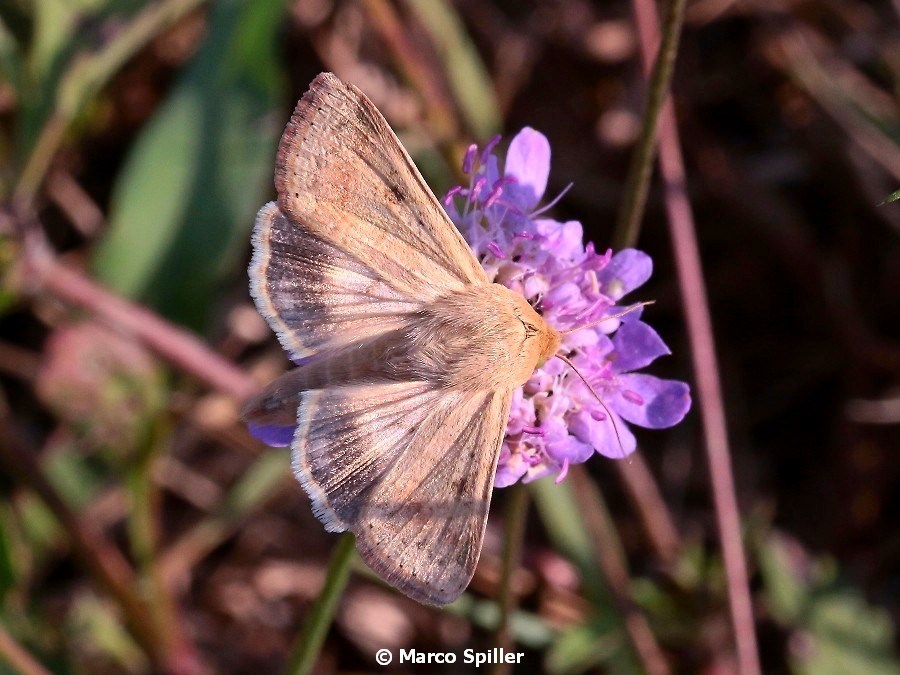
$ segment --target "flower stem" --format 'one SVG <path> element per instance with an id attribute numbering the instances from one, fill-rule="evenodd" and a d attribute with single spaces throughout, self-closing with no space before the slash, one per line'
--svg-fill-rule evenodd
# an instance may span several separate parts
<path id="1" fill-rule="evenodd" d="M 737 651 L 738 671 L 741 675 L 759 675 L 760 667 L 751 598 L 741 536 L 740 518 L 735 491 L 725 415 L 713 334 L 693 216 L 687 193 L 685 172 L 674 109 L 669 101 L 663 108 L 660 121 L 660 169 L 664 184 L 666 208 L 692 355 L 720 539 L 728 586 L 728 596 Z M 652 61 L 659 38 L 655 3 L 650 0 L 632 0 L 645 66 Z"/>
<path id="2" fill-rule="evenodd" d="M 655 153 L 658 124 L 661 112 L 668 97 L 683 22 L 686 0 L 671 0 L 666 17 L 662 42 L 650 76 L 648 97 L 643 116 L 637 145 L 633 153 L 625 188 L 625 196 L 619 211 L 616 227 L 612 239 L 613 248 L 619 249 L 634 246 L 637 241 L 646 204 Z"/>
<path id="3" fill-rule="evenodd" d="M 526 486 L 519 482 L 509 488 L 504 529 L 504 548 L 502 562 L 499 596 L 500 617 L 494 638 L 495 646 L 508 650 L 512 649 L 512 642 L 509 629 L 509 622 L 517 603 L 517 595 L 514 589 L 514 577 L 521 558 L 529 503 L 529 494 Z M 510 664 L 500 663 L 492 670 L 495 675 L 510 672 Z"/>
<path id="4" fill-rule="evenodd" d="M 285 675 L 304 675 L 312 672 L 350 574 L 353 560 L 355 538 L 348 532 L 342 535 L 334 550 L 330 561 L 325 584 L 297 641 L 284 671 Z"/>

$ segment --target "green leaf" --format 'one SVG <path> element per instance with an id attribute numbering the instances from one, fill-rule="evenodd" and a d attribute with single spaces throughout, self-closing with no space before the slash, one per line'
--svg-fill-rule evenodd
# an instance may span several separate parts
<path id="1" fill-rule="evenodd" d="M 772 534 L 760 545 L 757 553 L 760 570 L 766 584 L 766 599 L 769 610 L 779 621 L 786 622 L 796 621 L 800 616 L 808 589 L 804 581 L 800 567 L 803 562 L 799 558 L 805 555 L 798 545 L 790 540 L 777 534 Z"/>
<path id="2" fill-rule="evenodd" d="M 564 632 L 548 652 L 546 666 L 547 672 L 556 675 L 573 675 L 591 670 L 628 650 L 624 642 L 624 634 L 616 624 L 617 622 L 608 616 L 597 615 L 585 624 L 573 626 Z M 622 669 L 617 669 L 612 672 L 622 673 Z"/>
<path id="3" fill-rule="evenodd" d="M 894 202 L 900 200 L 900 188 L 885 198 L 879 205 L 880 206 L 885 204 Z"/>
<path id="4" fill-rule="evenodd" d="M 596 568 L 593 547 L 579 511 L 570 485 L 564 482 L 557 485 L 551 479 L 541 479 L 529 485 L 539 514 L 556 549 L 579 567 L 586 590 L 594 601 L 605 604 L 609 602 L 607 589 Z"/>
<path id="5" fill-rule="evenodd" d="M 283 119 L 274 114 L 280 88 L 273 38 L 284 10 L 283 0 L 261 0 L 251 3 L 227 0 L 214 5 L 209 35 L 186 73 L 136 142 L 114 188 L 108 232 L 93 260 L 98 275 L 104 282 L 125 295 L 148 302 L 169 317 L 198 329 L 203 326 L 217 282 L 234 267 L 245 247 L 252 221 L 272 180 L 274 148 Z"/>
<path id="6" fill-rule="evenodd" d="M 56 101 L 61 81 L 66 71 L 93 49 L 100 37 L 95 30 L 79 30 L 81 24 L 98 24 L 109 0 L 37 0 L 32 3 L 26 3 L 31 25 L 28 34 L 27 46 L 22 49 L 28 53 L 22 71 L 18 73 L 17 86 L 22 106 L 19 123 L 19 142 L 21 151 L 30 151 L 38 135 L 42 130 Z"/>
<path id="7" fill-rule="evenodd" d="M 509 622 L 509 631 L 515 643 L 535 650 L 544 649 L 552 643 L 557 633 L 543 619 L 540 615 L 525 611 L 520 609 L 513 612 Z M 493 601 L 476 599 L 470 593 L 465 593 L 452 603 L 446 606 L 445 610 L 454 614 L 465 617 L 475 625 L 487 631 L 495 631 L 500 621 L 500 609 L 498 604 Z M 367 571 L 362 570 L 363 575 Z"/>
<path id="8" fill-rule="evenodd" d="M 108 601 L 85 593 L 76 599 L 66 618 L 65 631 L 64 635 L 69 644 L 67 652 L 74 653 L 85 651 L 106 664 L 108 672 L 148 672 L 149 668 L 146 657 L 125 628 L 119 615 L 118 608 Z"/>
<path id="9" fill-rule="evenodd" d="M 842 675 L 846 673 L 865 673 L 869 675 L 900 675 L 900 663 L 894 653 L 894 629 L 886 610 L 868 605 L 861 593 L 840 583 L 836 563 L 830 558 L 813 559 L 797 542 L 782 534 L 771 533 L 755 547 L 764 586 L 764 596 L 773 617 L 793 632 L 789 641 L 788 659 L 793 672 L 799 675 Z"/>
<path id="10" fill-rule="evenodd" d="M 14 34 L 6 23 L 8 18 L 0 16 L 0 78 L 12 86 L 13 90 L 17 93 L 21 86 L 22 70 L 22 59 L 19 46 Z"/>
<path id="11" fill-rule="evenodd" d="M 476 48 L 452 4 L 442 0 L 408 0 L 407 4 L 429 32 L 432 42 L 442 61 L 454 96 L 471 130 L 477 138 L 487 139 L 500 129 L 501 123 L 499 108 L 490 76 Z"/>
<path id="12" fill-rule="evenodd" d="M 791 661 L 794 671 L 802 675 L 843 675 L 847 673 L 864 673 L 868 675 L 900 675 L 900 663 L 893 653 L 893 628 L 887 612 L 879 608 L 870 607 L 858 592 L 845 588 L 834 588 L 813 597 L 810 604 L 807 630 L 795 636 L 795 641 L 801 645 L 793 650 Z"/>
<path id="13" fill-rule="evenodd" d="M 33 559 L 39 560 L 50 550 L 60 545 L 64 538 L 64 533 L 54 515 L 38 497 L 32 493 L 24 493 L 17 501 L 17 509 L 21 523 L 21 532 Z M 33 567 L 38 563 L 32 562 Z"/>
<path id="14" fill-rule="evenodd" d="M 17 89 L 19 107 L 16 130 L 18 161 L 23 161 L 32 150 L 36 141 L 50 114 L 53 104 L 60 75 L 75 50 L 78 36 L 75 30 L 78 8 L 63 0 L 38 0 L 29 6 L 27 43 L 20 45 L 23 56 L 21 67 L 14 82 Z"/>
<path id="15" fill-rule="evenodd" d="M 241 478 L 230 490 L 223 506 L 223 515 L 228 518 L 241 518 L 256 508 L 278 488 L 291 473 L 290 468 L 290 459 L 288 453 L 276 450 L 268 452 L 261 456 L 252 464 Z"/>
<path id="16" fill-rule="evenodd" d="M 58 69 L 61 56 L 65 54 L 76 27 L 78 12 L 77 4 L 64 0 L 39 0 L 34 3 L 34 24 L 29 63 L 31 74 L 35 81 L 47 80 L 51 72 Z"/>
<path id="17" fill-rule="evenodd" d="M 97 495 L 104 485 L 104 480 L 95 467 L 86 459 L 80 456 L 75 448 L 64 444 L 45 462 L 43 467 L 50 481 L 69 506 L 76 510 L 85 506 Z"/>

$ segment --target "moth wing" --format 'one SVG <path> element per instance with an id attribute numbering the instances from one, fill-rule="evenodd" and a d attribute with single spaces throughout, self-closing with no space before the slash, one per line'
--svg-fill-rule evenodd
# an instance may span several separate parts
<path id="1" fill-rule="evenodd" d="M 259 311 L 265 318 L 293 360 L 297 360 L 324 351 L 334 351 L 402 327 L 423 305 L 383 276 L 369 264 L 348 254 L 345 250 L 288 219 L 272 201 L 259 210 L 253 232 L 253 255 L 249 269 L 250 291 Z"/>
<path id="2" fill-rule="evenodd" d="M 364 262 L 384 280 L 409 297 L 427 302 L 472 283 L 489 283 L 486 274 L 430 189 L 380 112 L 359 89 L 340 80 L 329 72 L 318 75 L 297 105 L 281 139 L 277 155 L 275 178 L 279 207 L 290 220 L 313 235 L 341 249 L 350 258 Z"/>
<path id="3" fill-rule="evenodd" d="M 445 604 L 457 598 L 469 584 L 479 557 L 489 508 L 495 470 L 511 403 L 511 392 L 467 392 L 439 389 L 421 381 L 335 388 L 303 393 L 299 410 L 299 423 L 293 446 L 295 472 L 313 502 L 313 510 L 329 531 L 353 530 L 358 550 L 367 564 L 386 581 L 414 599 L 431 604 Z"/>

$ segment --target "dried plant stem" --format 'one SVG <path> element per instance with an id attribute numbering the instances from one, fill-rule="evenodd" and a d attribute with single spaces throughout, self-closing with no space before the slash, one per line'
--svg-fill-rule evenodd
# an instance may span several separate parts
<path id="1" fill-rule="evenodd" d="M 633 246 L 637 241 L 646 204 L 655 153 L 659 118 L 668 96 L 683 23 L 686 0 L 670 0 L 665 22 L 663 38 L 655 59 L 648 85 L 648 96 L 641 124 L 637 145 L 633 153 L 625 188 L 625 194 L 620 209 L 616 227 L 612 240 L 613 247 L 618 249 Z"/>
<path id="2" fill-rule="evenodd" d="M 646 619 L 631 598 L 629 574 L 624 550 L 604 498 L 582 465 L 570 467 L 569 477 L 578 506 L 594 547 L 595 555 L 623 621 L 630 641 L 646 673 L 650 675 L 667 675 L 671 670 Z"/>
<path id="3" fill-rule="evenodd" d="M 640 518 L 645 532 L 659 560 L 666 566 L 674 564 L 681 548 L 681 538 L 672 516 L 662 496 L 658 485 L 641 453 L 635 452 L 625 461 L 619 461 L 612 463 L 622 480 L 630 499 Z"/>
<path id="4" fill-rule="evenodd" d="M 331 624 L 351 571 L 354 554 L 355 538 L 350 532 L 342 534 L 332 554 L 324 587 L 310 613 L 302 632 L 296 642 L 287 666 L 284 671 L 284 675 L 304 675 L 312 672 Z"/>
<path id="5" fill-rule="evenodd" d="M 529 506 L 529 492 L 522 483 L 516 483 L 507 490 L 508 498 L 504 528 L 504 545 L 499 592 L 500 619 L 494 637 L 494 645 L 510 651 L 513 646 L 508 623 L 517 605 L 517 595 L 514 588 L 514 575 L 520 563 Z M 511 671 L 511 664 L 501 663 L 495 666 L 493 673 L 500 675 Z"/>
<path id="6" fill-rule="evenodd" d="M 374 29 L 391 53 L 407 80 L 415 86 L 421 94 L 425 106 L 431 129 L 435 137 L 443 141 L 449 138 L 455 138 L 458 132 L 459 125 L 453 104 L 443 84 L 444 78 L 432 68 L 428 57 L 422 53 L 409 38 L 409 31 L 404 25 L 400 15 L 394 5 L 386 0 L 363 0 L 363 5 Z"/>
<path id="7" fill-rule="evenodd" d="M 258 390 L 259 386 L 249 375 L 229 361 L 215 353 L 201 340 L 189 332 L 166 321 L 153 312 L 128 301 L 104 288 L 77 271 L 61 263 L 46 252 L 29 255 L 29 261 L 36 274 L 36 279 L 40 287 L 59 298 L 93 313 L 115 328 L 131 334 L 183 371 L 191 374 L 215 388 L 242 401 Z"/>
<path id="8" fill-rule="evenodd" d="M 712 328 L 692 212 L 687 194 L 685 173 L 673 106 L 669 100 L 663 107 L 660 119 L 660 168 L 664 185 L 666 206 L 679 283 L 692 350 L 692 357 L 714 498 L 717 520 L 728 584 L 728 595 L 737 649 L 739 672 L 743 675 L 757 675 L 760 670 L 752 606 L 741 536 L 740 519 L 734 486 L 724 409 L 720 387 Z M 655 4 L 652 0 L 632 0 L 645 67 L 653 61 L 659 43 L 658 20 Z"/>
<path id="9" fill-rule="evenodd" d="M 740 671 L 741 675 L 755 675 L 760 673 L 752 605 L 741 535 L 740 517 L 734 485 L 724 408 L 720 386 L 711 321 L 706 300 L 706 293 L 691 211 L 686 194 L 680 155 L 672 155 L 678 150 L 677 139 L 668 132 L 661 139 L 661 155 L 664 150 L 668 154 L 661 162 L 663 170 L 671 235 L 688 330 L 692 346 L 692 356 L 716 511 L 717 521 L 728 583 L 730 607 L 737 645 Z M 675 132 L 674 121 L 663 120 L 663 128 Z"/>
<path id="10" fill-rule="evenodd" d="M 50 671 L 46 669 L 21 645 L 0 625 L 0 663 L 5 663 L 11 667 L 14 672 L 18 672 L 22 675 L 50 675 Z"/>
<path id="11" fill-rule="evenodd" d="M 824 40 L 809 29 L 804 31 L 796 29 L 782 33 L 769 41 L 764 52 L 771 63 L 782 69 L 815 99 L 856 145 L 896 180 L 900 180 L 900 150 L 890 132 L 886 130 L 890 126 L 879 119 L 892 117 L 896 124 L 896 113 L 893 109 L 884 113 L 875 106 L 867 103 L 871 96 L 869 91 L 850 82 L 847 75 L 856 76 L 861 82 L 866 83 L 866 79 L 843 64 L 825 61 L 821 53 L 825 51 Z"/>

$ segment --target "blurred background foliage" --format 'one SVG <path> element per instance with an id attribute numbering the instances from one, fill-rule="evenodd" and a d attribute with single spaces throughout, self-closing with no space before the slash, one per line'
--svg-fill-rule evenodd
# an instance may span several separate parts
<path id="1" fill-rule="evenodd" d="M 530 125 L 547 134 L 554 151 L 551 193 L 575 182 L 555 213 L 580 221 L 601 250 L 609 242 L 645 95 L 630 5 L 650 0 L 487 2 L 473 0 L 3 0 L 0 4 L 0 509 L 0 673 L 282 672 L 323 580 L 333 540 L 313 518 L 283 451 L 265 449 L 249 437 L 236 418 L 240 395 L 286 368 L 285 359 L 249 301 L 245 272 L 253 214 L 271 195 L 274 146 L 294 104 L 316 72 L 327 69 L 360 86 L 387 116 L 438 195 L 455 183 L 465 146 Z M 897 528 L 900 433 L 900 204 L 879 204 L 900 185 L 900 4 L 886 0 L 691 0 L 673 85 L 720 355 L 763 670 L 767 673 L 900 673 L 894 628 L 900 611 L 900 534 Z M 510 582 L 519 604 L 508 625 L 515 648 L 526 652 L 521 671 L 637 673 L 655 669 L 631 627 L 636 615 L 645 622 L 666 673 L 727 673 L 735 670 L 725 582 L 695 411 L 677 430 L 639 436 L 655 503 L 635 488 L 634 466 L 594 459 L 588 479 L 536 482 L 522 559 Z M 446 612 L 418 606 L 360 573 L 352 578 L 316 666 L 317 672 L 372 670 L 378 648 L 456 651 L 494 645 L 506 494 L 498 492 L 480 566 L 469 592 Z M 676 354 L 654 372 L 690 381 L 689 339 L 684 329 L 659 190 L 653 190 L 640 243 L 655 258 L 653 322 Z M 183 337 L 174 324 L 201 336 L 204 359 L 177 353 Z M 49 252 L 75 276 L 61 277 L 43 262 Z"/>

